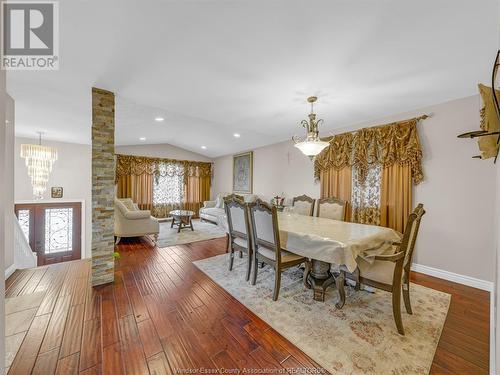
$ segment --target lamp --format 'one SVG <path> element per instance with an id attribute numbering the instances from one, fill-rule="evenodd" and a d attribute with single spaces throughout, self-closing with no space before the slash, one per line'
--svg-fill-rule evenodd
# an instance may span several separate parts
<path id="1" fill-rule="evenodd" d="M 310 96 L 307 100 L 311 105 L 311 112 L 308 116 L 310 121 L 304 120 L 301 121 L 301 125 L 307 130 L 306 138 L 303 140 L 296 136 L 291 137 L 295 145 L 301 152 L 307 156 L 312 160 L 317 155 L 325 148 L 329 146 L 329 142 L 325 142 L 320 139 L 318 129 L 318 125 L 324 121 L 321 119 L 316 121 L 316 114 L 314 114 L 313 109 L 314 102 L 318 101 L 316 96 Z"/>
<path id="2" fill-rule="evenodd" d="M 39 144 L 21 144 L 21 157 L 25 159 L 25 161 L 31 181 L 34 196 L 38 199 L 41 199 L 47 188 L 47 184 L 52 168 L 53 164 L 57 159 L 57 149 L 41 145 L 41 139 L 42 133 L 39 131 Z"/>

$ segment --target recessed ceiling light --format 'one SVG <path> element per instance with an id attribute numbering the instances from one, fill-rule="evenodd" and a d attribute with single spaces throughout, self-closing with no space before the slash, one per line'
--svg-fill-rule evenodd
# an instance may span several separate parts
<path id="1" fill-rule="evenodd" d="M 201 149 L 207 149 L 207 147 L 203 145 L 202 147 L 201 145 Z"/>
<path id="2" fill-rule="evenodd" d="M 155 121 L 159 122 L 163 122 L 164 120 L 164 118 L 162 117 L 155 117 Z"/>
<path id="3" fill-rule="evenodd" d="M 239 138 L 241 135 L 239 133 L 235 133 L 232 135 L 236 138 Z"/>
<path id="4" fill-rule="evenodd" d="M 139 139 L 140 141 L 144 141 L 147 139 L 144 137 L 140 137 Z"/>

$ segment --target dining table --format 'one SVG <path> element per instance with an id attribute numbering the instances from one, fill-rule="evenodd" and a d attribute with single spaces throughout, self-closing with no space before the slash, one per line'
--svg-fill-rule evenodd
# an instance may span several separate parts
<path id="1" fill-rule="evenodd" d="M 313 289 L 313 300 L 324 302 L 326 289 L 334 284 L 337 288 L 339 297 L 335 307 L 341 309 L 345 303 L 344 275 L 342 269 L 352 274 L 357 268 L 357 259 L 362 258 L 368 262 L 373 264 L 375 256 L 392 251 L 393 244 L 401 240 L 402 234 L 390 228 L 336 220 L 326 218 L 302 215 L 288 212 L 278 213 L 278 225 L 280 233 L 281 248 L 310 259 L 310 267 L 305 274 L 305 285 Z M 332 265 L 338 267 L 338 272 L 331 272 Z"/>
<path id="2" fill-rule="evenodd" d="M 362 224 L 319 217 L 303 215 L 288 211 L 277 213 L 280 236 L 281 248 L 304 257 L 308 259 L 304 276 L 304 283 L 308 288 L 313 289 L 313 300 L 324 302 L 327 288 L 335 284 L 338 294 L 337 308 L 341 309 L 345 303 L 345 281 L 343 271 L 351 273 L 355 272 L 357 268 L 357 261 L 361 258 L 369 263 L 373 263 L 377 255 L 386 254 L 393 250 L 393 244 L 401 240 L 402 234 L 390 228 L 374 225 Z M 217 222 L 227 231 L 227 219 L 224 214 Z M 332 266 L 336 268 L 338 272 L 332 272 Z"/>

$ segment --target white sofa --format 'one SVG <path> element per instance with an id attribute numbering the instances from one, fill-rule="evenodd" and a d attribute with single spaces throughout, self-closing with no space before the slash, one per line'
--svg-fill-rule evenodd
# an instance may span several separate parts
<path id="1" fill-rule="evenodd" d="M 151 216 L 151 212 L 148 210 L 140 210 L 138 206 L 130 198 L 121 199 L 115 198 L 115 219 L 114 223 L 116 240 L 117 245 L 122 237 L 135 237 L 149 235 L 153 235 L 155 243 L 157 242 L 159 231 L 159 224 L 157 219 Z"/>
<path id="2" fill-rule="evenodd" d="M 209 221 L 216 224 L 219 224 L 219 218 L 225 216 L 225 212 L 223 198 L 232 193 L 218 193 L 216 199 L 216 200 L 209 201 L 205 201 L 203 206 L 204 207 L 200 208 L 199 215 L 201 220 Z M 258 198 L 257 195 L 249 194 L 240 194 L 246 202 L 252 202 Z"/>

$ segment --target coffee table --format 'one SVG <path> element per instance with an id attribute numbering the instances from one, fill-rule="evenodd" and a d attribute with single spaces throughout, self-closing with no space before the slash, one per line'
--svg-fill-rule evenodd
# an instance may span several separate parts
<path id="1" fill-rule="evenodd" d="M 192 217 L 195 213 L 193 211 L 185 210 L 172 210 L 174 211 L 170 211 L 170 215 L 171 215 L 173 219 L 172 220 L 171 227 L 172 229 L 175 224 L 178 228 L 178 233 L 183 229 L 187 228 L 191 228 L 192 231 L 194 231 L 192 221 Z"/>

